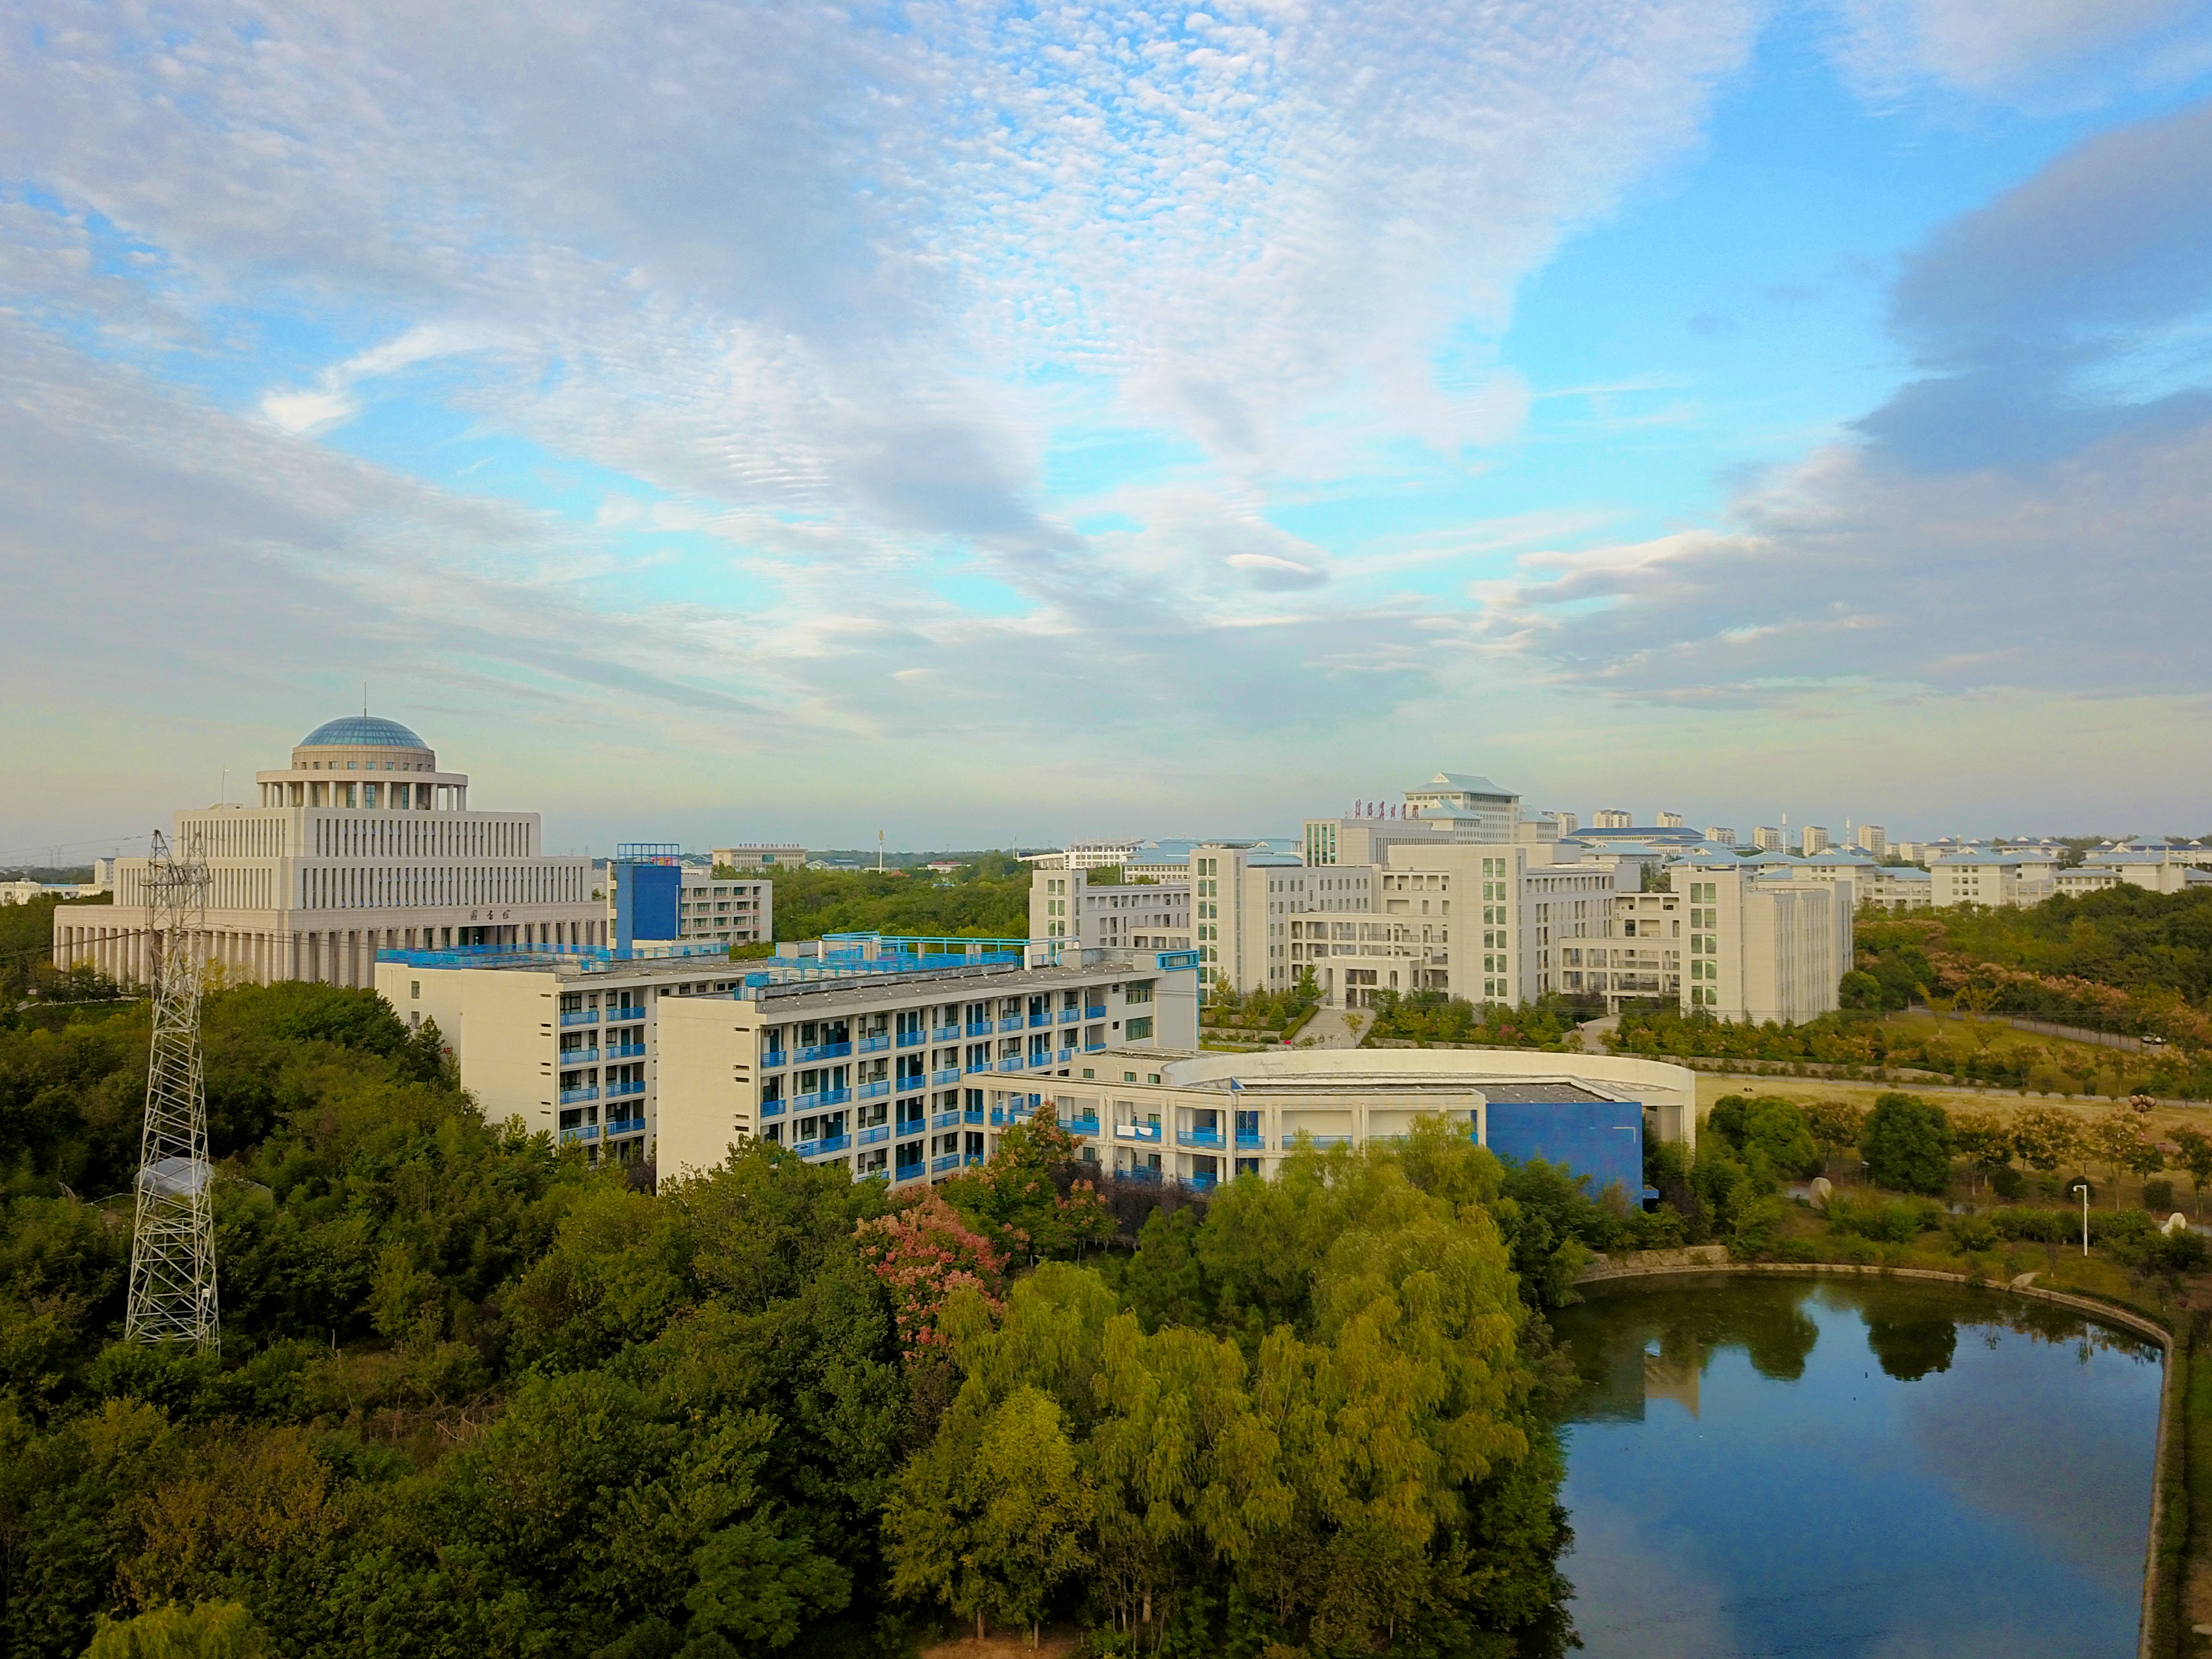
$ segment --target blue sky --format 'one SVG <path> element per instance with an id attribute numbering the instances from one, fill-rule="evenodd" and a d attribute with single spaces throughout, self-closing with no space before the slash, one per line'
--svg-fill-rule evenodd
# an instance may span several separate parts
<path id="1" fill-rule="evenodd" d="M 1133 8 L 921 3 L 889 8 L 180 4 L 17 8 L 0 34 L 0 638 L 11 729 L 0 857 L 132 833 L 260 765 L 359 696 L 417 728 L 494 802 L 544 810 L 554 845 L 775 838 L 917 846 L 1274 828 L 1445 769 L 1487 772 L 1541 808 L 1677 809 L 1701 823 L 1876 820 L 1893 832 L 2212 830 L 2203 624 L 2212 434 L 2212 7 L 2170 0 L 1717 0 Z"/>

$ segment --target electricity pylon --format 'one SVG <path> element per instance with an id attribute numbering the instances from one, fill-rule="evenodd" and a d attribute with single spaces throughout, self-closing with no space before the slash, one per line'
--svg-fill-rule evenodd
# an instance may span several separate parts
<path id="1" fill-rule="evenodd" d="M 201 1042 L 201 1005 L 207 961 L 205 918 L 210 875 L 196 846 L 174 850 L 156 832 L 148 876 L 153 933 L 153 1016 L 150 1059 L 137 1192 L 125 1338 L 147 1342 L 187 1340 L 204 1351 L 219 1345 L 219 1323 L 210 1189 L 211 1179 Z"/>

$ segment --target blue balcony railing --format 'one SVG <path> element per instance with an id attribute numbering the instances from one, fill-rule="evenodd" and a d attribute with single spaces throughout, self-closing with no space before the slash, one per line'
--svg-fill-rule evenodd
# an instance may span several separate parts
<path id="1" fill-rule="evenodd" d="M 611 1083 L 606 1087 L 605 1092 L 608 1098 L 614 1099 L 641 1095 L 645 1092 L 646 1085 L 642 1080 Z"/>
<path id="2" fill-rule="evenodd" d="M 1106 1007 L 1103 1004 L 1093 1006 L 1087 1005 L 1083 1011 L 1086 1018 L 1094 1019 L 1103 1018 L 1107 1011 Z"/>
<path id="3" fill-rule="evenodd" d="M 965 1165 L 970 1167 L 980 1167 L 985 1161 L 985 1156 L 978 1151 L 963 1154 L 963 1161 Z"/>
<path id="4" fill-rule="evenodd" d="M 891 1132 L 888 1125 L 878 1125 L 864 1129 L 858 1133 L 857 1144 L 863 1146 L 873 1145 L 889 1140 Z"/>
<path id="5" fill-rule="evenodd" d="M 1352 1144 L 1352 1138 L 1347 1135 L 1311 1136 L 1311 1144 L 1317 1149 L 1326 1149 L 1339 1146 L 1346 1146 Z M 1295 1144 L 1295 1137 L 1285 1137 L 1282 1143 L 1284 1150 L 1290 1150 Z"/>
<path id="6" fill-rule="evenodd" d="M 849 1089 L 839 1088 L 793 1095 L 789 1101 L 793 1110 L 805 1112 L 843 1102 L 851 1099 L 852 1092 Z"/>
<path id="7" fill-rule="evenodd" d="M 789 1052 L 784 1049 L 771 1049 L 763 1052 L 761 1063 L 763 1069 L 783 1067 L 789 1063 Z"/>
<path id="8" fill-rule="evenodd" d="M 932 1159 L 929 1166 L 932 1174 L 942 1174 L 958 1167 L 962 1155 L 957 1152 L 939 1156 Z"/>
<path id="9" fill-rule="evenodd" d="M 1099 1137 L 1101 1129 L 1100 1119 L 1095 1116 L 1073 1118 L 1061 1125 L 1071 1134 L 1094 1137 Z"/>
<path id="10" fill-rule="evenodd" d="M 1079 1051 L 1072 1047 L 1064 1047 L 1056 1051 L 1056 1064 L 1066 1064 L 1073 1060 Z"/>
<path id="11" fill-rule="evenodd" d="M 1240 1150 L 1264 1150 L 1267 1144 L 1266 1136 L 1257 1132 L 1238 1131 L 1235 1137 L 1235 1147 Z"/>
<path id="12" fill-rule="evenodd" d="M 896 1135 L 902 1140 L 923 1134 L 928 1126 L 925 1119 L 919 1118 L 900 1120 L 896 1126 Z"/>
<path id="13" fill-rule="evenodd" d="M 955 1040 L 962 1036 L 962 1028 L 957 1024 L 933 1027 L 932 1033 L 933 1040 L 939 1042 Z"/>
<path id="14" fill-rule="evenodd" d="M 1080 1009 L 1073 1007 L 1061 1009 L 1058 1016 L 1060 1023 L 1074 1022 L 1080 1018 Z"/>
<path id="15" fill-rule="evenodd" d="M 796 1143 L 792 1150 L 803 1158 L 842 1151 L 852 1145 L 850 1135 L 840 1135 L 822 1138 L 814 1141 Z"/>
<path id="16" fill-rule="evenodd" d="M 966 1065 L 964 1069 L 967 1074 L 988 1073 L 993 1070 L 993 1063 L 988 1059 L 972 1063 Z"/>
<path id="17" fill-rule="evenodd" d="M 864 1100 L 885 1096 L 890 1093 L 890 1085 L 888 1080 L 875 1080 L 859 1085 L 858 1098 Z"/>
<path id="18" fill-rule="evenodd" d="M 938 1070 L 930 1075 L 930 1083 L 937 1087 L 956 1083 L 962 1074 L 958 1066 Z"/>
<path id="19" fill-rule="evenodd" d="M 564 1106 L 592 1101 L 599 1098 L 599 1090 L 593 1085 L 561 1090 L 558 1096 L 560 1103 Z"/>
<path id="20" fill-rule="evenodd" d="M 891 1040 L 889 1034 L 878 1034 L 861 1038 L 854 1045 L 854 1052 L 859 1055 L 886 1051 L 891 1046 Z"/>
<path id="21" fill-rule="evenodd" d="M 1180 1146 L 1219 1150 L 1224 1147 L 1224 1137 L 1218 1129 L 1194 1129 L 1188 1131 L 1179 1131 L 1176 1138 Z"/>
<path id="22" fill-rule="evenodd" d="M 1001 1033 L 1014 1031 L 1023 1028 L 1024 1022 L 1022 1016 L 1018 1015 L 1001 1017 L 997 1023 L 997 1029 Z"/>
<path id="23" fill-rule="evenodd" d="M 1211 1192 L 1217 1187 L 1218 1179 L 1217 1175 L 1210 1174 L 1195 1174 L 1189 1178 L 1189 1184 L 1194 1190 L 1203 1192 Z"/>
<path id="24" fill-rule="evenodd" d="M 1032 1028 L 1048 1026 L 1052 1023 L 1052 1016 L 1048 1012 L 1030 1014 L 1027 1019 L 1027 1025 Z"/>
<path id="25" fill-rule="evenodd" d="M 852 1053 L 852 1045 L 848 1042 L 835 1042 L 801 1047 L 798 1052 L 797 1058 L 802 1064 L 820 1060 L 844 1057 Z"/>
<path id="26" fill-rule="evenodd" d="M 1003 1073 L 1018 1071 L 1023 1069 L 1025 1063 L 1020 1055 L 1004 1057 L 997 1064 L 997 1070 Z"/>
<path id="27" fill-rule="evenodd" d="M 957 1126 L 961 1120 L 961 1114 L 958 1108 L 935 1113 L 930 1120 L 930 1127 L 937 1131 Z"/>
<path id="28" fill-rule="evenodd" d="M 965 1027 L 966 1035 L 977 1036 L 988 1034 L 992 1029 L 992 1023 L 988 1020 L 969 1022 Z"/>
<path id="29" fill-rule="evenodd" d="M 902 1031 L 896 1033 L 896 1046 L 900 1047 L 914 1046 L 926 1040 L 926 1033 L 919 1028 Z"/>
<path id="30" fill-rule="evenodd" d="M 594 1009 L 579 1009 L 562 1012 L 559 1022 L 562 1028 L 598 1023 L 599 1013 Z"/>
<path id="31" fill-rule="evenodd" d="M 1115 1125 L 1115 1132 L 1117 1138 L 1156 1143 L 1162 1139 L 1161 1126 L 1156 1123 L 1122 1123 Z"/>
<path id="32" fill-rule="evenodd" d="M 1033 1048 L 1029 1053 L 1027 1063 L 1031 1067 L 1050 1066 L 1054 1063 L 1052 1052 L 1048 1048 Z"/>
<path id="33" fill-rule="evenodd" d="M 605 1051 L 606 1058 L 612 1059 L 642 1057 L 646 1052 L 646 1045 L 640 1042 L 610 1046 Z"/>
<path id="34" fill-rule="evenodd" d="M 600 1131 L 599 1125 L 584 1125 L 562 1128 L 559 1137 L 562 1144 L 583 1143 L 595 1141 L 599 1138 Z"/>
<path id="35" fill-rule="evenodd" d="M 984 1120 L 984 1108 L 980 1106 L 969 1106 L 963 1108 L 963 1121 L 969 1125 L 981 1125 Z"/>
<path id="36" fill-rule="evenodd" d="M 920 1091 L 927 1087 L 927 1080 L 924 1075 L 918 1072 L 901 1076 L 895 1080 L 894 1091 L 900 1094 L 907 1094 Z"/>
<path id="37" fill-rule="evenodd" d="M 763 1118 L 779 1117 L 786 1113 L 787 1105 L 784 1101 L 779 1099 L 762 1101 L 761 1114 Z"/>
<path id="38" fill-rule="evenodd" d="M 600 1058 L 600 1050 L 594 1048 L 564 1048 L 558 1051 L 558 1058 L 561 1067 L 567 1068 L 594 1063 Z"/>
<path id="39" fill-rule="evenodd" d="M 1115 1173 L 1118 1179 L 1149 1184 L 1158 1184 L 1162 1178 L 1160 1170 L 1139 1167 L 1125 1169 L 1117 1169 Z"/>
<path id="40" fill-rule="evenodd" d="M 610 1138 L 623 1135 L 644 1132 L 647 1126 L 646 1120 L 641 1117 L 627 1119 L 611 1119 L 605 1125 L 605 1133 Z"/>
<path id="41" fill-rule="evenodd" d="M 646 1017 L 646 1009 L 641 1003 L 610 1008 L 605 1012 L 606 1022 L 611 1024 L 643 1021 Z"/>
<path id="42" fill-rule="evenodd" d="M 1102 1052 L 1108 1046 L 1103 1041 L 1085 1043 L 1083 1052 L 1092 1053 Z"/>

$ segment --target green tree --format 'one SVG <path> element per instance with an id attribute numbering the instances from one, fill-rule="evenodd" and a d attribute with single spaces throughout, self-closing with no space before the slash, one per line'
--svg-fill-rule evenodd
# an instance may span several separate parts
<path id="1" fill-rule="evenodd" d="M 85 1659 L 260 1659 L 272 1651 L 265 1632 L 259 1627 L 246 1607 L 236 1602 L 202 1602 L 188 1607 L 174 1605 L 159 1607 L 122 1623 L 103 1623 L 85 1651 Z"/>
<path id="2" fill-rule="evenodd" d="M 2178 1151 L 2179 1163 L 2191 1175 L 2197 1214 L 2202 1219 L 2204 1186 L 2212 1178 L 2212 1138 L 2192 1126 L 2185 1126 L 2175 1131 L 2172 1138 Z"/>
<path id="3" fill-rule="evenodd" d="M 1093 1180 L 1076 1172 L 1078 1144 L 1048 1107 L 1006 1130 L 990 1162 L 943 1184 L 943 1196 L 977 1230 L 1014 1259 L 1069 1259 L 1111 1238 L 1115 1222 Z M 1068 1171 L 1068 1191 L 1063 1196 L 1055 1176 Z"/>
<path id="4" fill-rule="evenodd" d="M 1094 1516 L 1091 1483 L 1063 1428 L 1059 1406 L 1049 1395 L 1024 1386 L 999 1406 L 969 1472 L 976 1512 L 972 1537 L 982 1563 L 988 1609 L 1004 1622 L 1030 1625 L 1033 1649 L 1043 1613 L 1061 1583 L 1090 1564 L 1089 1537 Z"/>
<path id="5" fill-rule="evenodd" d="M 1896 1191 L 1937 1194 L 1948 1190 L 1951 1170 L 1952 1141 L 1947 1115 L 1942 1107 L 1909 1093 L 1887 1092 L 1878 1097 L 1861 1133 L 1860 1148 L 1868 1163 L 1869 1177 L 1876 1185 Z"/>
<path id="6" fill-rule="evenodd" d="M 1808 1131 L 1826 1161 L 1838 1158 L 1857 1146 L 1863 1123 L 1863 1113 L 1849 1101 L 1830 1099 L 1811 1101 L 1802 1109 Z"/>
<path id="7" fill-rule="evenodd" d="M 2050 1173 L 2081 1152 L 2083 1142 L 2081 1122 L 2071 1113 L 2050 1107 L 2027 1107 L 2014 1113 L 2008 1125 L 2014 1155 L 2032 1168 Z"/>

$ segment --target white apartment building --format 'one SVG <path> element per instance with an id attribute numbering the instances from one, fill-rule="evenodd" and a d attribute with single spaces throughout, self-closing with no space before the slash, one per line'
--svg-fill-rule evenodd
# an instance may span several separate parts
<path id="1" fill-rule="evenodd" d="M 808 850 L 802 846 L 787 844 L 742 844 L 712 850 L 713 866 L 742 871 L 805 868 L 808 862 Z"/>
<path id="2" fill-rule="evenodd" d="M 1141 949 L 1188 949 L 1193 945 L 1191 887 L 1187 863 L 1173 879 L 1092 884 L 1086 869 L 1044 866 L 1032 871 L 1029 930 L 1031 940 L 1060 944 Z"/>
<path id="3" fill-rule="evenodd" d="M 913 1179 L 923 1159 L 924 1119 L 957 1110 L 956 1144 L 936 1150 L 966 1152 L 968 1090 L 977 1089 L 975 1156 L 988 1153 L 988 1111 L 1019 1094 L 1024 1115 L 1040 1079 L 1066 1077 L 1084 1050 L 1153 1041 L 1158 1030 L 1187 1046 L 1196 1044 L 1194 967 L 1188 954 L 1068 953 L 1028 955 L 1022 941 L 908 940 L 867 936 L 791 947 L 779 958 L 734 964 L 712 946 L 617 961 L 611 951 L 392 952 L 377 963 L 377 989 L 413 1028 L 432 1019 L 488 1119 L 517 1118 L 600 1162 L 657 1157 L 664 1171 L 719 1164 L 731 1138 L 756 1133 L 855 1173 Z"/>
<path id="4" fill-rule="evenodd" d="M 1678 908 L 1684 941 L 1680 1001 L 1684 1010 L 1741 1022 L 1802 1022 L 1838 1009 L 1840 977 L 1851 967 L 1854 884 L 1847 879 L 1805 880 L 1786 871 L 1764 871 L 1686 864 L 1673 872 L 1674 893 L 1662 896 L 1675 902 L 1653 917 L 1671 937 Z"/>
<path id="5" fill-rule="evenodd" d="M 1878 860 L 1886 856 L 1889 847 L 1885 826 L 1862 823 L 1856 832 L 1856 845 Z"/>
<path id="6" fill-rule="evenodd" d="M 1930 902 L 1939 907 L 1971 903 L 1993 906 L 2023 906 L 2039 903 L 2056 894 L 2056 860 L 2045 854 L 1972 851 L 1945 853 L 1929 865 L 1931 880 Z"/>
<path id="7" fill-rule="evenodd" d="M 258 803 L 181 811 L 174 816 L 174 845 L 199 852 L 211 877 L 206 916 L 211 955 L 232 978 L 264 981 L 311 979 L 355 987 L 372 985 L 377 950 L 539 944 L 586 948 L 605 943 L 605 904 L 593 897 L 586 859 L 544 856 L 538 814 L 469 810 L 467 775 L 439 770 L 434 752 L 412 730 L 388 719 L 350 716 L 321 725 L 293 750 L 289 768 L 257 773 Z M 147 859 L 117 860 L 113 906 L 56 911 L 53 957 L 59 965 L 87 964 L 127 984 L 147 979 L 151 929 Z"/>
<path id="8" fill-rule="evenodd" d="M 1322 938 L 1331 930 L 1328 918 L 1370 912 L 1376 906 L 1376 872 L 1371 866 L 1339 863 L 1314 868 L 1287 854 L 1223 845 L 1200 848 L 1192 853 L 1190 885 L 1194 894 L 1194 941 L 1206 979 L 1242 991 L 1287 990 L 1299 979 L 1306 964 L 1328 954 L 1308 942 Z"/>
<path id="9" fill-rule="evenodd" d="M 2053 874 L 2054 892 L 2076 895 L 2126 885 L 2167 894 L 2197 888 L 2212 882 L 2212 871 L 2202 867 L 2202 849 L 2154 844 L 2111 847 L 2092 854 L 2078 867 L 2057 869 Z"/>
<path id="10" fill-rule="evenodd" d="M 1096 1077 L 1098 1056 L 1110 1048 L 1140 1057 L 1160 1046 L 1196 1047 L 1198 988 L 1193 953 L 1040 948 L 953 966 L 941 955 L 789 960 L 744 976 L 731 996 L 671 1001 L 661 1011 L 658 1166 L 672 1174 L 714 1168 L 749 1138 L 779 1143 L 810 1160 L 898 1184 L 934 1180 L 990 1157 L 1004 1130 L 1025 1119 L 1059 1089 Z"/>
<path id="11" fill-rule="evenodd" d="M 1828 851 L 1832 844 L 1829 830 L 1824 826 L 1807 825 L 1801 827 L 1800 851 L 1804 857 L 1810 857 Z"/>

